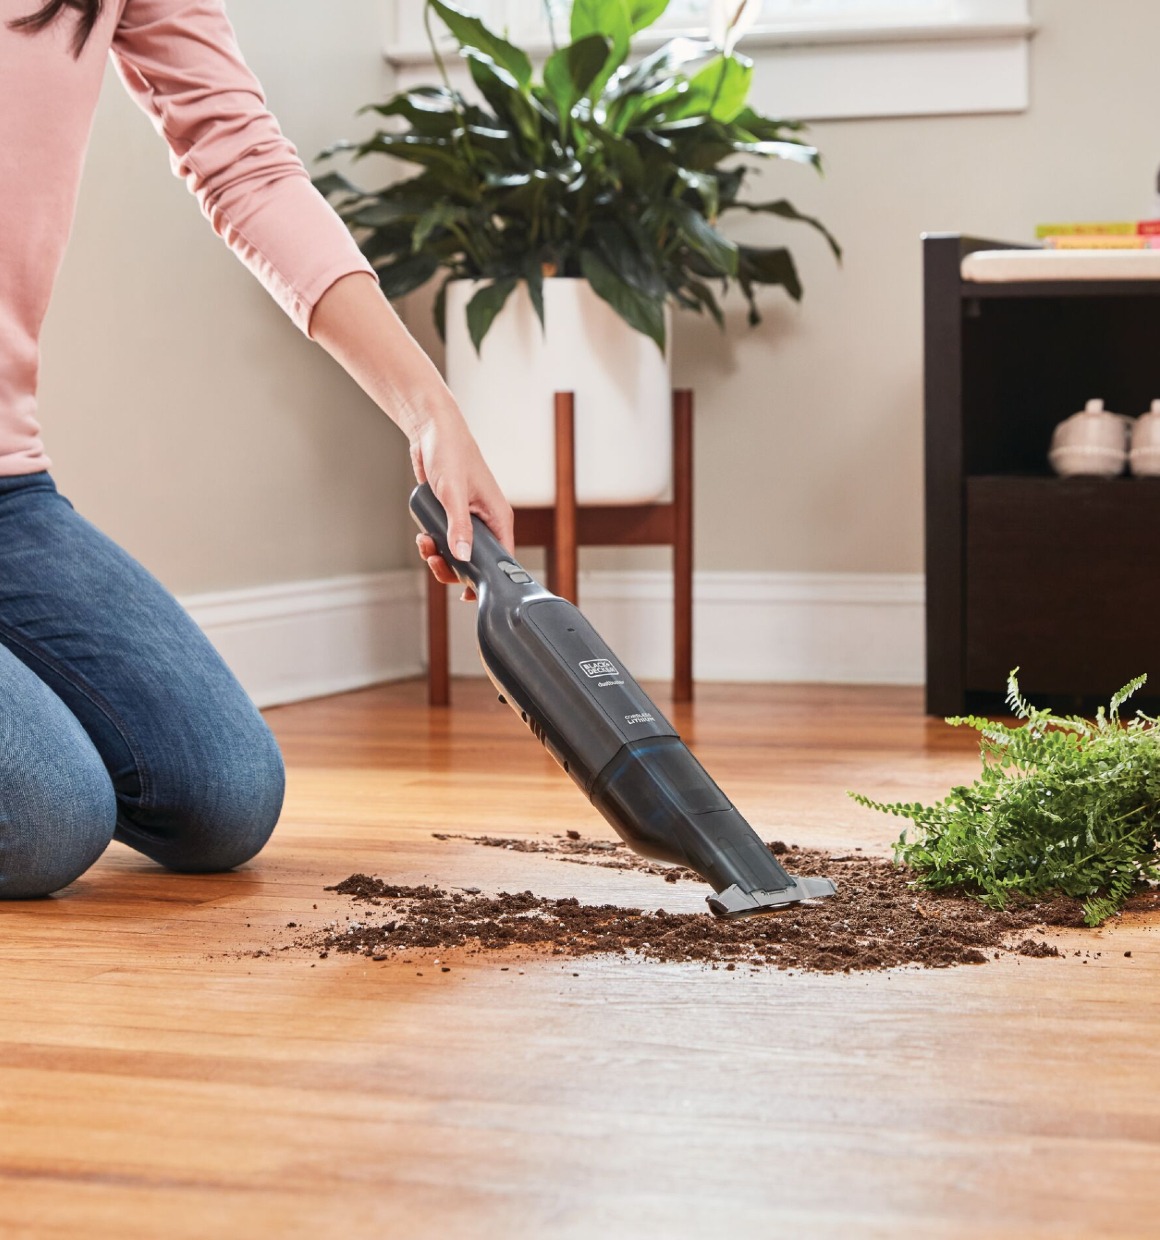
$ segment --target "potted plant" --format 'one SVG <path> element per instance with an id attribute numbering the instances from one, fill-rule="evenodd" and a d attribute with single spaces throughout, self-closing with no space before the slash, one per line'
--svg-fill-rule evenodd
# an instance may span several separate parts
<path id="1" fill-rule="evenodd" d="M 717 293 L 737 284 L 748 301 L 750 324 L 760 322 L 757 286 L 776 285 L 800 299 L 801 284 L 788 248 L 735 243 L 718 227 L 722 215 L 738 209 L 811 224 L 839 255 L 838 245 L 818 221 L 802 215 L 786 200 L 747 202 L 741 194 L 754 160 L 785 159 L 817 167 L 820 159 L 795 122 L 765 118 L 747 105 L 754 66 L 733 47 L 757 0 L 717 0 L 714 39 L 675 38 L 635 63 L 629 60 L 630 41 L 662 16 L 669 0 L 574 0 L 568 43 L 556 46 L 537 76 L 529 54 L 445 0 L 427 0 L 427 26 L 443 83 L 407 91 L 369 107 L 390 125 L 360 144 L 341 142 L 327 152 L 349 151 L 358 159 L 381 154 L 419 166 L 418 174 L 368 193 L 336 173 L 318 179 L 378 272 L 387 297 L 401 297 L 440 277 L 433 313 L 447 344 L 447 379 L 503 488 L 515 504 L 550 504 L 554 498 L 552 391 L 577 393 L 577 492 L 583 503 L 655 500 L 670 481 L 670 308 L 673 304 L 725 323 Z M 450 31 L 475 85 L 474 98 L 453 88 L 431 28 L 435 18 Z"/>

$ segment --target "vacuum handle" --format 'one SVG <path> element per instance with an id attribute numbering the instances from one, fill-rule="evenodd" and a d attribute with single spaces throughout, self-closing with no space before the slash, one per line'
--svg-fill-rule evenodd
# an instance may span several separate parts
<path id="1" fill-rule="evenodd" d="M 431 536 L 435 542 L 439 553 L 463 583 L 477 588 L 484 579 L 490 578 L 495 567 L 501 562 L 511 562 L 511 556 L 481 519 L 473 513 L 471 517 L 473 529 L 472 553 L 470 561 L 462 561 L 453 556 L 448 545 L 447 514 L 428 483 L 423 483 L 415 488 L 410 496 L 409 505 L 414 518 L 420 529 Z"/>

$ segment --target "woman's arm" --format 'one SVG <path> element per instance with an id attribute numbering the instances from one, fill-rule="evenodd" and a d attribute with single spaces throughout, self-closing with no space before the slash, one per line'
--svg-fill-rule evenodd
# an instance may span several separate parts
<path id="1" fill-rule="evenodd" d="M 460 560 L 470 556 L 472 538 L 471 513 L 479 515 L 507 548 L 513 545 L 512 512 L 490 472 L 456 404 L 433 363 L 413 339 L 371 277 L 355 273 L 340 278 L 320 297 L 309 323 L 309 335 L 324 347 L 407 436 L 416 479 L 428 482 L 448 513 L 448 542 Z M 420 552 L 439 580 L 451 585 L 457 580 L 436 552 L 434 541 L 424 534 L 417 537 Z"/>
<path id="2" fill-rule="evenodd" d="M 381 295 L 372 269 L 340 219 L 312 185 L 307 172 L 267 108 L 261 88 L 243 60 L 221 0 L 125 0 L 113 42 L 114 59 L 125 85 L 171 147 L 173 170 L 185 180 L 213 226 L 302 329 L 324 346 L 408 436 L 417 478 L 429 481 L 448 512 L 452 545 L 471 542 L 470 511 L 478 513 L 507 547 L 512 543 L 512 512 L 500 493 L 454 401 L 437 372 Z M 455 581 L 429 539 L 420 539 L 420 549 L 441 581 Z"/>

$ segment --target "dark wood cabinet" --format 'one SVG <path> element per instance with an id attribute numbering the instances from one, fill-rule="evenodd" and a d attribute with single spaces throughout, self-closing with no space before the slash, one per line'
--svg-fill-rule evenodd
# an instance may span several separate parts
<path id="1" fill-rule="evenodd" d="M 1009 669 L 1019 665 L 1021 686 L 1035 699 L 1082 707 L 1103 699 L 1134 675 L 1149 672 L 1153 702 L 1160 691 L 1160 478 L 1062 479 L 1053 475 L 1046 459 L 1053 426 L 1097 396 L 1118 413 L 1140 414 L 1160 395 L 1160 280 L 974 283 L 961 280 L 961 260 L 974 250 L 1016 247 L 957 235 L 924 237 L 927 710 L 940 716 L 999 704 Z"/>

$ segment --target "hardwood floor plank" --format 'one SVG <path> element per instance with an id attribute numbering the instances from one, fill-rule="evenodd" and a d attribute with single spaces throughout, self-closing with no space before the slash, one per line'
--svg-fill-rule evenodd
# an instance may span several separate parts
<path id="1" fill-rule="evenodd" d="M 418 681 L 268 711 L 288 758 L 286 814 L 266 854 L 231 876 L 166 876 L 117 845 L 83 880 L 57 899 L 0 907 L 0 1235 L 23 1237 L 472 1237 L 710 1236 L 742 1232 L 818 1237 L 1139 1237 L 1154 1235 L 1160 1136 L 1160 965 L 1155 916 L 1130 917 L 1098 932 L 1065 931 L 1066 959 L 1006 958 L 973 968 L 829 976 L 599 959 L 441 957 L 451 968 L 277 951 L 299 929 L 358 915 L 326 886 L 359 869 L 411 882 L 522 890 L 675 910 L 704 908 L 701 888 L 432 837 L 434 831 L 533 837 L 570 829 L 611 837 L 589 806 L 481 683 L 457 682 L 453 711 L 428 710 Z M 791 686 L 699 686 L 697 704 L 673 712 L 709 769 L 768 839 L 886 852 L 897 824 L 861 810 L 844 795 L 848 786 L 886 797 L 931 798 L 973 774 L 975 742 L 923 717 L 917 691 Z"/>

